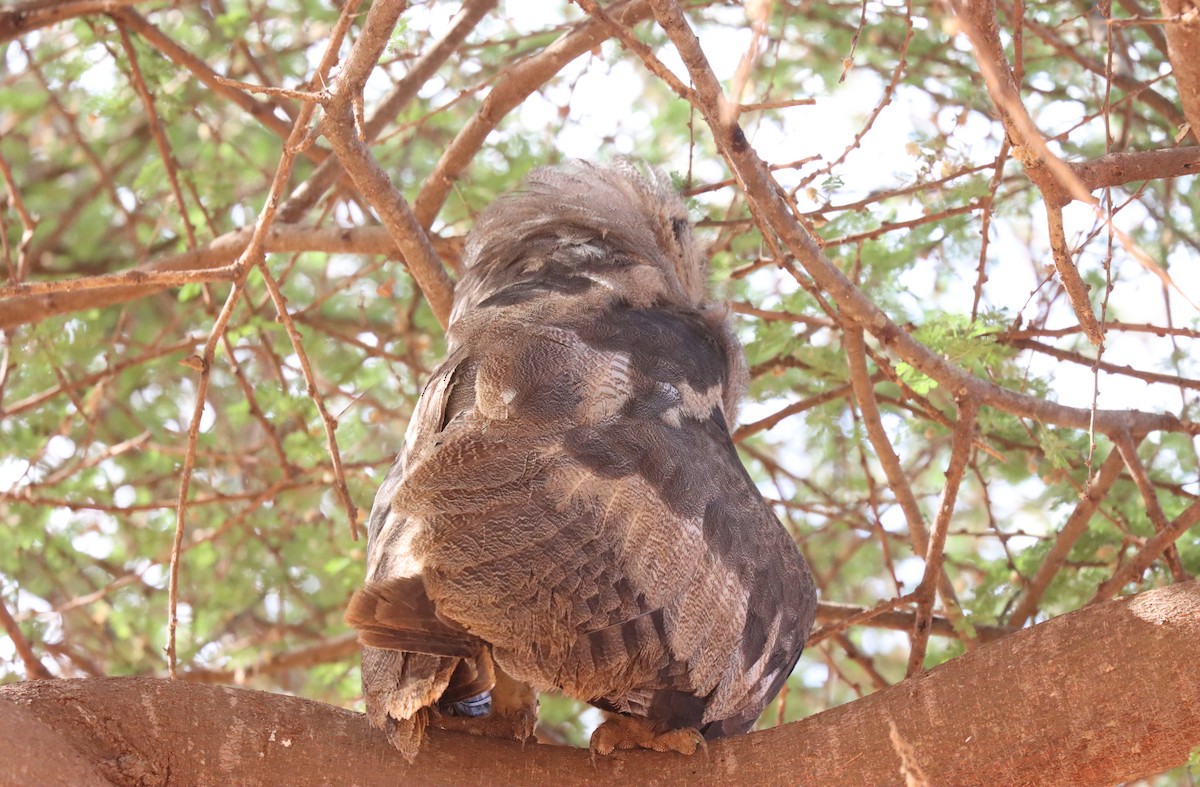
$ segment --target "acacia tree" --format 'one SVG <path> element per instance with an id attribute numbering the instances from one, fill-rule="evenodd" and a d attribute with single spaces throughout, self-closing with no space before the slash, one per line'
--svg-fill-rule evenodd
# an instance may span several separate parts
<path id="1" fill-rule="evenodd" d="M 4 174 L 0 338 L 0 657 L 0 726 L 19 744 L 0 771 L 8 781 L 238 783 L 462 781 L 463 751 L 486 758 L 497 781 L 992 784 L 1101 784 L 1150 775 L 1176 785 L 1200 739 L 1200 693 L 1191 655 L 1200 630 L 1197 419 L 1200 188 L 1200 18 L 1193 0 L 1026 3 L 1001 0 L 702 3 L 655 0 L 543 3 L 262 0 L 24 0 L 0 10 L 0 173 Z M 439 357 L 464 235 L 475 213 L 540 163 L 631 154 L 671 171 L 690 202 L 747 350 L 752 384 L 736 438 L 744 458 L 813 566 L 823 599 L 806 655 L 754 735 L 712 745 L 709 759 L 630 752 L 586 769 L 586 752 L 438 734 L 410 770 L 357 715 L 283 696 L 283 692 L 352 708 L 358 697 L 357 648 L 340 615 L 363 573 L 362 513 L 395 452 L 423 380 Z M 580 744 L 595 718 L 577 702 L 543 697 L 540 740 Z M 261 696 L 196 683 L 264 688 Z M 81 683 L 57 678 L 139 676 Z"/>

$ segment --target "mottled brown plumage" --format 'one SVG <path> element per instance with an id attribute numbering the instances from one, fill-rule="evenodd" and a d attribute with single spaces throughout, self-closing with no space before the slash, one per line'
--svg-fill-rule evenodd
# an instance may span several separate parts
<path id="1" fill-rule="evenodd" d="M 592 746 L 603 753 L 627 744 L 687 751 L 698 740 L 747 731 L 792 671 L 812 622 L 816 596 L 808 568 L 739 461 L 728 432 L 746 380 L 744 361 L 723 307 L 707 295 L 707 265 L 693 243 L 684 205 L 663 175 L 625 162 L 606 168 L 580 164 L 533 172 L 521 193 L 504 198 L 484 213 L 469 240 L 448 334 L 449 356 L 427 384 L 406 434 L 405 447 L 378 492 L 370 520 L 367 585 L 356 594 L 347 616 L 363 641 L 363 686 L 369 717 L 411 759 L 431 709 L 471 714 L 485 706 L 493 658 L 498 672 L 540 690 L 556 690 L 622 716 L 599 729 Z M 532 725 L 531 693 L 516 701 L 496 696 L 496 713 L 513 716 L 526 735 Z"/>

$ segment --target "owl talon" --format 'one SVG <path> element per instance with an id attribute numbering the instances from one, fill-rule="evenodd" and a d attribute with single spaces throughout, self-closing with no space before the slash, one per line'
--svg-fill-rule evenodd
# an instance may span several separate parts
<path id="1" fill-rule="evenodd" d="M 536 724 L 536 715 L 528 712 L 519 712 L 509 715 L 494 713 L 488 716 L 470 717 L 441 713 L 433 721 L 433 726 L 444 730 L 462 732 L 472 735 L 520 740 L 523 744 L 533 736 L 533 731 Z"/>
<path id="2" fill-rule="evenodd" d="M 651 722 L 645 719 L 615 715 L 610 717 L 592 733 L 589 747 L 594 765 L 597 754 L 607 756 L 617 749 L 643 748 L 663 752 L 672 751 L 691 756 L 698 748 L 703 750 L 707 760 L 708 754 L 706 742 L 698 730 L 689 727 L 669 730 L 655 734 Z"/>
<path id="3" fill-rule="evenodd" d="M 519 739 L 523 746 L 530 738 L 537 742 L 534 732 L 537 722 L 537 715 L 536 711 L 523 710 L 510 717 L 514 733 L 513 737 Z"/>
<path id="4" fill-rule="evenodd" d="M 665 732 L 655 737 L 650 748 L 659 751 L 672 751 L 691 756 L 698 749 L 702 751 L 706 759 L 708 759 L 708 751 L 706 742 L 701 733 L 694 728 L 682 728 Z"/>

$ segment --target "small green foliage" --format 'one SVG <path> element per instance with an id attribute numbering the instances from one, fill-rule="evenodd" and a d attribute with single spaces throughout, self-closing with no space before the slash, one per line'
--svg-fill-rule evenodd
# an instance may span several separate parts
<path id="1" fill-rule="evenodd" d="M 918 395 L 926 395 L 937 387 L 938 383 L 906 362 L 899 362 L 896 366 L 896 370 L 901 380 Z"/>
<path id="2" fill-rule="evenodd" d="M 202 287 L 201 283 L 191 282 L 183 285 L 178 292 L 177 298 L 180 303 L 186 303 L 198 297 L 202 291 Z"/>
<path id="3" fill-rule="evenodd" d="M 401 55 L 411 48 L 412 44 L 407 18 L 401 17 L 398 21 L 389 38 L 386 51 L 393 56 Z"/>
<path id="4" fill-rule="evenodd" d="M 249 10 L 244 4 L 235 2 L 226 4 L 224 13 L 217 15 L 214 20 L 222 35 L 227 39 L 236 39 L 243 33 L 250 19 Z"/>
<path id="5" fill-rule="evenodd" d="M 1193 778 L 1200 778 L 1200 746 L 1196 746 L 1189 754 L 1186 767 Z"/>

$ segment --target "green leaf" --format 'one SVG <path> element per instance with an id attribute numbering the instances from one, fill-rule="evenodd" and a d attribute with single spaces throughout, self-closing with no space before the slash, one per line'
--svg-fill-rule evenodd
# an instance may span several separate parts
<path id="1" fill-rule="evenodd" d="M 181 303 L 187 303 L 200 295 L 202 291 L 202 284 L 195 282 L 190 282 L 185 284 L 180 288 L 176 299 Z"/>
<path id="2" fill-rule="evenodd" d="M 895 368 L 901 380 L 919 395 L 925 395 L 938 387 L 938 383 L 906 362 L 898 362 Z"/>

